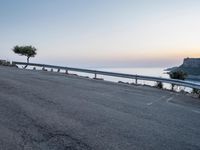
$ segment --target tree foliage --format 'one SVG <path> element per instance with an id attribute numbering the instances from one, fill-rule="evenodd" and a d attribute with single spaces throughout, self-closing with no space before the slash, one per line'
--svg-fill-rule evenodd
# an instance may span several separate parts
<path id="1" fill-rule="evenodd" d="M 37 53 L 37 49 L 35 47 L 31 46 L 17 46 L 19 45 L 15 46 L 13 49 L 13 52 L 22 56 L 26 56 L 27 58 L 27 65 L 29 62 L 30 57 L 35 57 Z M 26 65 L 24 68 L 25 68 L 28 66 Z"/>
<path id="2" fill-rule="evenodd" d="M 187 73 L 181 70 L 177 70 L 179 71 L 173 71 L 169 73 L 170 78 L 173 79 L 185 80 L 186 76 L 187 78 Z"/>
<path id="3" fill-rule="evenodd" d="M 25 56 L 28 58 L 32 57 L 36 57 L 34 56 L 38 53 L 36 53 L 37 49 L 35 47 L 31 46 L 15 46 L 13 49 L 13 51 L 17 54 Z"/>
<path id="4" fill-rule="evenodd" d="M 197 94 L 200 99 L 200 90 L 198 89 L 193 88 L 193 89 L 192 93 L 195 94 Z"/>

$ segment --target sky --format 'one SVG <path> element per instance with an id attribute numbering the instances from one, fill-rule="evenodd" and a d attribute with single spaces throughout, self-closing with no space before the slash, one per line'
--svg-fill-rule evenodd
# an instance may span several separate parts
<path id="1" fill-rule="evenodd" d="M 180 65 L 184 57 L 200 57 L 200 0 L 0 0 L 0 59 L 22 61 L 26 61 L 26 57 L 18 56 L 12 52 L 12 48 L 16 45 L 22 46 L 27 45 L 32 45 L 38 49 L 38 53 L 36 57 L 31 59 L 32 62 L 41 63 L 82 67 L 170 67 Z"/>

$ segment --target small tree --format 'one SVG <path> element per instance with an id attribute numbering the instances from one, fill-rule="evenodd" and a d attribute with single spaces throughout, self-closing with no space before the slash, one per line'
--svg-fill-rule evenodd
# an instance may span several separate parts
<path id="1" fill-rule="evenodd" d="M 23 68 L 26 68 L 28 65 L 30 57 L 36 57 L 34 56 L 38 53 L 36 53 L 37 49 L 35 47 L 31 46 L 16 46 L 13 48 L 13 52 L 22 56 L 26 56 L 27 58 L 27 65 Z"/>
<path id="2" fill-rule="evenodd" d="M 193 88 L 192 92 L 193 94 L 197 94 L 200 99 L 200 90 L 198 89 Z"/>
<path id="3" fill-rule="evenodd" d="M 176 70 L 178 71 L 173 71 L 169 73 L 170 78 L 172 79 L 185 80 L 186 76 L 187 78 L 187 73 L 181 70 Z M 170 84 L 172 85 L 172 90 L 176 90 L 178 89 L 176 89 L 175 89 L 175 85 L 174 84 Z M 178 86 L 176 86 L 176 88 L 178 88 Z"/>
<path id="4" fill-rule="evenodd" d="M 174 71 L 169 73 L 170 78 L 173 79 L 185 80 L 186 76 L 187 78 L 187 73 L 180 70 L 176 71 Z"/>

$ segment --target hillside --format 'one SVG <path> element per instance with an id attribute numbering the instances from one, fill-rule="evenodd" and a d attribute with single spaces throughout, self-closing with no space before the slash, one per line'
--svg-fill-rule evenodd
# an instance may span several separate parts
<path id="1" fill-rule="evenodd" d="M 200 76 L 200 58 L 186 58 L 183 60 L 183 64 L 182 64 L 178 67 L 173 67 L 166 70 L 171 71 L 181 70 L 185 72 L 189 75 L 198 76 Z"/>

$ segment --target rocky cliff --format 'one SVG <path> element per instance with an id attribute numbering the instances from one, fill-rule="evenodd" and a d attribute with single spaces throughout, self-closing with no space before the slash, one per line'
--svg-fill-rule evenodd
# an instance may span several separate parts
<path id="1" fill-rule="evenodd" d="M 196 68 L 200 69 L 200 58 L 185 58 L 182 65 L 179 67 L 188 68 Z"/>
<path id="2" fill-rule="evenodd" d="M 196 76 L 195 78 L 198 77 L 199 79 L 200 75 L 200 58 L 185 58 L 182 65 L 180 65 L 180 66 L 170 70 L 171 71 L 181 70 L 187 73 L 189 78 L 192 77 L 190 78 L 194 78 L 194 76 Z"/>

